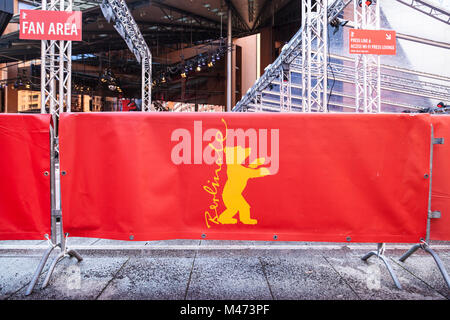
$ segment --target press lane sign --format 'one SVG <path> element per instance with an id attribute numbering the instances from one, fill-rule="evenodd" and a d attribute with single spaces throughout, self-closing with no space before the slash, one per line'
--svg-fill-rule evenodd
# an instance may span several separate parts
<path id="1" fill-rule="evenodd" d="M 56 11 L 34 10 L 20 10 L 20 39 L 41 40 L 55 40 L 78 41 L 82 41 L 82 15 L 81 11 Z"/>
<path id="2" fill-rule="evenodd" d="M 396 32 L 392 30 L 375 30 L 353 29 L 349 29 L 349 40 L 350 54 L 363 54 L 386 55 L 396 55 Z"/>

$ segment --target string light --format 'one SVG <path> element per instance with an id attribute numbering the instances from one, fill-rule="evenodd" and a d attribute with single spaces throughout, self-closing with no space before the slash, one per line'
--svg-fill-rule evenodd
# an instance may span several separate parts
<path id="1" fill-rule="evenodd" d="M 171 81 L 170 74 L 174 74 L 178 73 L 181 78 L 187 78 L 188 74 L 193 71 L 200 72 L 205 68 L 212 68 L 215 66 L 216 62 L 220 60 L 222 55 L 227 51 L 226 44 L 221 43 L 218 49 L 212 52 L 207 52 L 201 53 L 197 56 L 181 63 L 177 65 L 171 67 L 167 67 L 166 71 L 159 71 L 161 72 L 159 76 L 155 76 L 151 86 L 156 86 L 161 84 L 166 83 Z"/>

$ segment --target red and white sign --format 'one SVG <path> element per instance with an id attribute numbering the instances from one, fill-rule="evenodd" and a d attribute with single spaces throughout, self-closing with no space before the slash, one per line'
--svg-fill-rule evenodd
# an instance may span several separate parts
<path id="1" fill-rule="evenodd" d="M 363 54 L 386 55 L 396 55 L 396 32 L 392 30 L 373 30 L 353 29 L 349 29 L 349 44 L 350 54 Z"/>
<path id="2" fill-rule="evenodd" d="M 20 10 L 20 39 L 41 40 L 55 40 L 78 41 L 82 41 L 82 15 L 81 11 L 56 11 L 34 10 Z"/>

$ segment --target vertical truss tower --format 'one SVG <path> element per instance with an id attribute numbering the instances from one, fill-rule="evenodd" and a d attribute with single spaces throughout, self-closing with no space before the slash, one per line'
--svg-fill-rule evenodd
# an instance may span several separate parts
<path id="1" fill-rule="evenodd" d="M 355 57 L 355 96 L 356 112 L 362 112 L 377 113 L 381 112 L 381 82 L 380 55 L 375 55 L 360 54 Z M 380 30 L 380 0 L 376 1 L 368 2 L 364 0 L 354 0 L 354 21 L 356 29 L 365 29 Z"/>
<path id="2" fill-rule="evenodd" d="M 41 113 L 49 112 L 52 115 L 56 139 L 58 136 L 58 122 L 60 113 L 65 111 L 70 112 L 71 108 L 71 65 L 72 41 L 46 40 L 41 40 Z M 42 0 L 42 10 L 72 11 L 73 5 L 73 0 Z"/>
<path id="3" fill-rule="evenodd" d="M 328 0 L 316 0 L 313 5 L 311 0 L 302 0 L 302 26 L 303 28 L 302 37 L 302 106 L 304 112 L 310 112 L 313 110 L 319 112 L 327 112 L 327 60 L 328 18 Z"/>

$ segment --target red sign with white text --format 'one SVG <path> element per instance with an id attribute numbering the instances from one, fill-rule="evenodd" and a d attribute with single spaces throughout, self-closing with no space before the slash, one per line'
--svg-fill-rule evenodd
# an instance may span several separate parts
<path id="1" fill-rule="evenodd" d="M 78 41 L 82 41 L 82 15 L 81 11 L 56 11 L 34 10 L 20 10 L 20 39 L 39 40 L 55 40 Z"/>
<path id="2" fill-rule="evenodd" d="M 353 29 L 349 29 L 349 44 L 350 54 L 363 54 L 386 55 L 396 55 L 396 32 L 392 30 L 373 30 Z"/>

